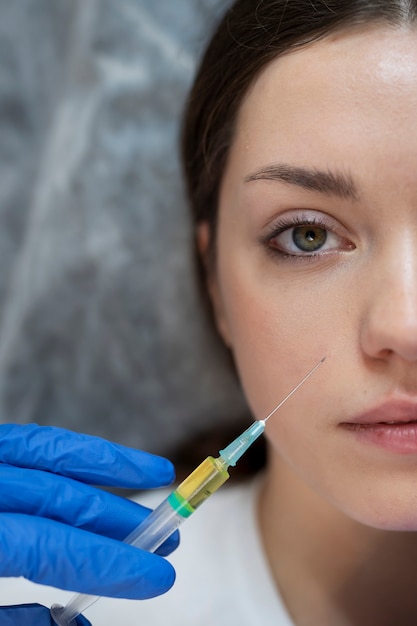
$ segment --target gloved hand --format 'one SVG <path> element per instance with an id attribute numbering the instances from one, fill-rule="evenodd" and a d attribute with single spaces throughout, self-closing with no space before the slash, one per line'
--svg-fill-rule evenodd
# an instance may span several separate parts
<path id="1" fill-rule="evenodd" d="M 151 554 L 121 542 L 141 521 L 149 511 L 133 502 L 93 487 L 88 484 L 138 488 L 150 488 L 169 484 L 174 476 L 172 464 L 163 458 L 114 444 L 98 438 L 71 432 L 63 429 L 33 425 L 5 425 L 0 426 L 0 577 L 23 576 L 35 582 L 89 594 L 136 599 L 144 599 L 164 593 L 173 585 L 175 573 L 170 563 L 156 554 Z M 168 555 L 178 545 L 178 534 L 167 541 L 158 551 L 160 555 Z"/>
<path id="2" fill-rule="evenodd" d="M 51 618 L 49 609 L 37 604 L 28 604 L 28 605 L 0 607 L 0 622 L 1 626 L 52 626 L 56 623 Z M 77 626 L 91 626 L 90 622 L 80 615 L 76 619 Z"/>

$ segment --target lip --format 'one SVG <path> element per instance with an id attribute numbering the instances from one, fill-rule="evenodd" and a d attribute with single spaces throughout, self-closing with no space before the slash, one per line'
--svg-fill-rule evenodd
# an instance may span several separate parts
<path id="1" fill-rule="evenodd" d="M 346 430 L 350 431 L 362 442 L 378 446 L 390 451 L 400 454 L 417 454 L 417 397 L 410 399 L 392 399 L 370 409 L 353 417 L 346 422 L 342 422 L 340 426 Z"/>

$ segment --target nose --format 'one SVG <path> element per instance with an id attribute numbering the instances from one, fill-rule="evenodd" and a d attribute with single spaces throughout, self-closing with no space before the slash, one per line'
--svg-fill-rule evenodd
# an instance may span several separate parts
<path id="1" fill-rule="evenodd" d="M 392 253 L 380 257 L 379 263 L 375 263 L 374 271 L 370 273 L 365 285 L 366 310 L 361 330 L 361 338 L 362 348 L 367 355 L 375 359 L 387 359 L 395 356 L 409 362 L 417 362 L 417 248 L 411 239 L 404 238 L 400 247 L 396 246 Z"/>

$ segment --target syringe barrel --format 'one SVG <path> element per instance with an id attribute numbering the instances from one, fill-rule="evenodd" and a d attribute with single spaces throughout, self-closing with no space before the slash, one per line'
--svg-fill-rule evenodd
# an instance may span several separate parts
<path id="1" fill-rule="evenodd" d="M 168 497 L 127 536 L 124 542 L 149 552 L 153 552 L 213 493 L 229 478 L 229 473 L 222 459 L 207 457 Z M 78 594 L 71 598 L 65 607 L 54 605 L 51 609 L 51 614 L 58 626 L 72 626 L 74 618 L 98 600 L 97 596 Z"/>
<path id="2" fill-rule="evenodd" d="M 213 493 L 230 477 L 221 459 L 207 457 L 169 496 L 126 537 L 125 542 L 150 552 L 155 551 L 179 526 L 185 520 Z"/>
<path id="3" fill-rule="evenodd" d="M 179 496 L 188 504 L 188 515 L 187 515 L 187 508 L 175 507 L 180 514 L 187 516 L 192 513 L 196 509 L 211 495 L 216 491 L 227 481 L 230 476 L 227 470 L 227 465 L 222 458 L 214 458 L 209 456 L 181 483 L 171 495 L 171 504 L 174 505 L 174 494 Z"/>
<path id="4" fill-rule="evenodd" d="M 159 504 L 155 510 L 151 513 L 126 537 L 125 542 L 141 549 L 151 552 L 156 551 L 161 544 L 173 533 L 186 518 L 175 511 L 169 501 L 170 496 Z"/>
<path id="5" fill-rule="evenodd" d="M 125 542 L 151 552 L 155 551 L 179 526 L 185 520 L 213 493 L 230 477 L 221 459 L 207 457 L 152 513 L 143 520 L 139 526 L 126 537 Z"/>

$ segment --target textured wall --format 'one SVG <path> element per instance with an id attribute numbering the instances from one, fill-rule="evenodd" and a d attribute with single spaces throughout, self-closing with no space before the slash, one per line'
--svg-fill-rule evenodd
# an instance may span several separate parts
<path id="1" fill-rule="evenodd" d="M 245 410 L 239 392 L 221 356 L 219 346 L 201 314 L 191 263 L 191 240 L 176 147 L 180 112 L 199 54 L 213 24 L 228 2 L 219 0 L 0 0 L 0 260 L 0 410 L 1 420 L 63 425 L 162 452 L 187 435 L 237 417 Z"/>

